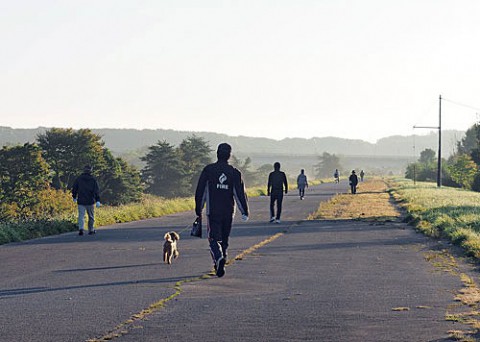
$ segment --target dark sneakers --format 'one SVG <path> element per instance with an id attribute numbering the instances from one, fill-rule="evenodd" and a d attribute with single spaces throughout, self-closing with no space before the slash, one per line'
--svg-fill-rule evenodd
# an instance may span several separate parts
<path id="1" fill-rule="evenodd" d="M 79 231 L 78 235 L 81 236 L 85 235 L 84 234 L 84 230 L 79 230 Z M 94 229 L 93 231 L 89 231 L 88 234 L 88 235 L 92 235 L 96 234 L 96 232 Z"/>
<path id="2" fill-rule="evenodd" d="M 216 266 L 216 273 L 217 277 L 223 277 L 225 274 L 225 269 L 226 259 L 222 257 L 217 261 Z"/>

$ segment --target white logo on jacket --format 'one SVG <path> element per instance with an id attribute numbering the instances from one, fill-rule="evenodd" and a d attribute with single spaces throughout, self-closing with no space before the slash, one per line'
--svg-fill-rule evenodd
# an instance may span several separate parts
<path id="1" fill-rule="evenodd" d="M 228 190 L 229 187 L 228 184 L 224 184 L 227 179 L 227 177 L 223 172 L 218 179 L 219 183 L 217 185 L 217 189 L 223 189 Z"/>

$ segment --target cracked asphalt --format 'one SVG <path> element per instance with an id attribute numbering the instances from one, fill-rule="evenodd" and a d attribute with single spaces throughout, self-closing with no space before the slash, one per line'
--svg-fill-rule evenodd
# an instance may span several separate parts
<path id="1" fill-rule="evenodd" d="M 159 218 L 99 228 L 97 235 L 80 237 L 74 233 L 0 246 L 2 273 L 0 281 L 0 341 L 97 341 L 110 339 L 118 342 L 131 341 L 448 341 L 448 330 L 465 328 L 459 324 L 445 321 L 446 309 L 454 304 L 454 294 L 462 285 L 458 277 L 451 273 L 438 271 L 433 265 L 425 260 L 424 253 L 437 248 L 438 243 L 419 234 L 406 224 L 398 222 L 378 223 L 346 220 L 336 221 L 305 221 L 309 214 L 315 211 L 320 203 L 338 192 L 347 192 L 347 184 L 324 184 L 310 188 L 302 202 L 292 190 L 284 201 L 282 224 L 269 224 L 268 197 L 250 198 L 251 218 L 245 223 L 236 219 L 231 236 L 230 263 L 223 278 L 207 276 L 212 267 L 206 239 L 190 238 L 188 229 L 195 216 L 192 211 Z M 171 266 L 162 262 L 163 233 L 171 230 L 181 231 L 180 256 Z M 251 251 L 238 260 L 233 257 L 275 235 L 275 239 Z M 155 310 L 145 310 L 155 304 Z"/>

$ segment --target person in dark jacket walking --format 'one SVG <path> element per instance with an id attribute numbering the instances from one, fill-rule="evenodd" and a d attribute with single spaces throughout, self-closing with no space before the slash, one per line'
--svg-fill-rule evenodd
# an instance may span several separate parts
<path id="1" fill-rule="evenodd" d="M 100 207 L 99 185 L 96 179 L 91 175 L 92 167 L 88 165 L 84 167 L 83 173 L 75 180 L 72 189 L 72 195 L 73 199 L 78 205 L 78 221 L 79 235 L 83 235 L 85 212 L 88 216 L 88 234 L 91 235 L 96 233 L 94 226 L 94 206 Z"/>
<path id="2" fill-rule="evenodd" d="M 248 201 L 242 176 L 240 171 L 229 164 L 228 161 L 231 155 L 231 147 L 228 143 L 223 143 L 218 146 L 217 153 L 217 162 L 206 166 L 201 173 L 197 186 L 195 194 L 195 211 L 197 219 L 201 219 L 203 207 L 206 205 L 207 225 L 207 232 L 211 255 L 213 260 L 215 270 L 218 277 L 224 276 L 225 272 L 225 265 L 227 261 L 227 251 L 229 244 L 229 236 L 231 232 L 235 202 L 242 215 L 242 220 L 248 220 L 249 211 L 248 206 Z"/>
<path id="3" fill-rule="evenodd" d="M 301 173 L 298 175 L 297 180 L 297 187 L 299 191 L 299 195 L 301 200 L 305 199 L 304 198 L 305 192 L 305 187 L 309 188 L 308 187 L 308 184 L 307 177 L 304 173 L 304 169 L 301 169 Z"/>
<path id="4" fill-rule="evenodd" d="M 358 183 L 358 178 L 355 172 L 355 170 L 352 170 L 352 172 L 350 176 L 349 177 L 349 183 L 351 188 L 351 192 L 352 194 L 356 194 L 356 190 Z"/>
<path id="5" fill-rule="evenodd" d="M 269 174 L 267 189 L 267 193 L 270 197 L 270 211 L 271 217 L 270 222 L 281 223 L 281 217 L 283 197 L 283 193 L 288 194 L 288 185 L 287 178 L 284 172 L 279 170 L 281 166 L 279 162 L 274 162 L 274 171 Z M 277 211 L 275 216 L 275 201 L 277 206 Z"/>

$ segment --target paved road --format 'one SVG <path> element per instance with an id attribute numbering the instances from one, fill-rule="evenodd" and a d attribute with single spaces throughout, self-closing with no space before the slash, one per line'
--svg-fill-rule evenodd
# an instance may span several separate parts
<path id="1" fill-rule="evenodd" d="M 377 225 L 363 222 L 343 221 L 302 221 L 324 200 L 339 191 L 346 191 L 345 185 L 324 184 L 309 191 L 305 200 L 301 202 L 294 193 L 286 197 L 282 225 L 268 224 L 268 197 L 251 198 L 252 216 L 248 223 L 236 222 L 232 235 L 230 256 L 240 256 L 229 264 L 224 278 L 209 277 L 211 262 L 206 240 L 189 237 L 186 228 L 194 218 L 192 212 L 104 228 L 95 236 L 80 237 L 73 233 L 0 247 L 2 274 L 0 282 L 0 341 L 80 341 L 110 339 L 121 342 L 128 341 L 446 341 L 448 330 L 457 327 L 444 320 L 446 308 L 454 302 L 452 292 L 461 286 L 459 278 L 448 273 L 436 272 L 431 264 L 425 261 L 423 253 L 431 248 L 432 242 L 400 223 Z M 171 265 L 162 264 L 162 236 L 168 230 L 182 231 L 179 244 L 181 256 Z M 399 307 L 407 307 L 409 311 L 392 311 Z M 271 238 L 269 243 L 256 245 Z"/>

